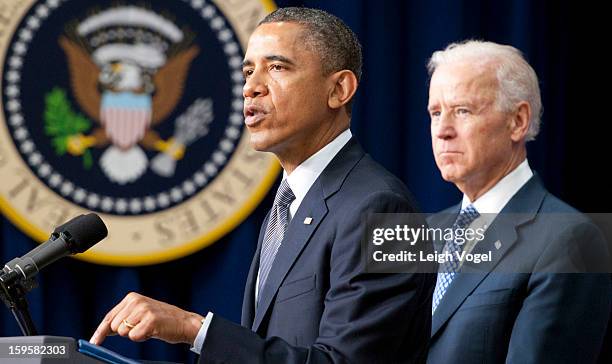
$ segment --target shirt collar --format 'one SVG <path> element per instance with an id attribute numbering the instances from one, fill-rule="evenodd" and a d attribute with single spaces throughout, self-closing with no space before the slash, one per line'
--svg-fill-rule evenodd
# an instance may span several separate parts
<path id="1" fill-rule="evenodd" d="M 462 209 L 471 203 L 480 214 L 486 213 L 495 214 L 499 213 L 509 201 L 533 175 L 533 173 L 528 163 L 527 158 L 524 161 L 489 190 L 475 201 L 473 203 L 464 193 L 462 203 Z"/>
<path id="2" fill-rule="evenodd" d="M 287 179 L 289 185 L 296 198 L 295 201 L 298 207 L 312 185 L 329 163 L 351 138 L 352 136 L 350 129 L 346 129 L 333 140 L 302 163 L 289 175 L 284 171 L 283 174 L 283 179 Z"/>

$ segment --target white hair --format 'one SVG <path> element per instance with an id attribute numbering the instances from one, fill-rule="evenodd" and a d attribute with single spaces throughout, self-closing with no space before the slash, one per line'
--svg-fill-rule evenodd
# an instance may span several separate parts
<path id="1" fill-rule="evenodd" d="M 542 109 L 541 99 L 537 75 L 519 50 L 511 46 L 476 40 L 468 40 L 463 42 L 450 44 L 443 50 L 434 52 L 427 65 L 430 77 L 438 66 L 453 62 L 477 59 L 479 64 L 494 63 L 497 78 L 499 85 L 496 104 L 503 111 L 512 111 L 517 103 L 524 101 L 528 102 L 532 111 L 529 128 L 526 135 L 526 141 L 533 141 L 539 132 Z"/>

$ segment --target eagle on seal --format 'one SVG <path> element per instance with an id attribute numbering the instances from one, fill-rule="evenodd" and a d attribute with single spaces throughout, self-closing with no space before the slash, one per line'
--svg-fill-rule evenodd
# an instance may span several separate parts
<path id="1" fill-rule="evenodd" d="M 182 96 L 184 85 L 192 60 L 197 56 L 199 49 L 195 45 L 174 51 L 169 57 L 144 44 L 126 44 L 116 43 L 101 47 L 92 52 L 84 43 L 66 36 L 61 36 L 59 42 L 67 58 L 71 85 L 74 97 L 86 115 L 100 125 L 89 135 L 78 134 L 69 138 L 67 149 L 72 155 L 80 155 L 89 147 L 106 148 L 100 159 L 100 164 L 104 172 L 111 181 L 122 185 L 137 180 L 148 168 L 148 159 L 142 148 L 168 153 L 175 159 L 183 158 L 184 146 L 176 143 L 171 139 L 163 140 L 152 128 L 162 122 L 169 116 Z"/>

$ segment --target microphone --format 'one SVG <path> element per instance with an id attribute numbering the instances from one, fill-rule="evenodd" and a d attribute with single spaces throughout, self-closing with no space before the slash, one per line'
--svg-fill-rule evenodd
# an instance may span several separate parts
<path id="1" fill-rule="evenodd" d="M 94 213 L 90 213 L 85 215 L 80 215 L 65 223 L 55 228 L 49 239 L 23 256 L 9 261 L 0 272 L 0 281 L 5 285 L 10 285 L 18 280 L 28 280 L 37 274 L 41 269 L 66 256 L 84 252 L 107 236 L 108 232 L 104 223 L 100 217 Z"/>

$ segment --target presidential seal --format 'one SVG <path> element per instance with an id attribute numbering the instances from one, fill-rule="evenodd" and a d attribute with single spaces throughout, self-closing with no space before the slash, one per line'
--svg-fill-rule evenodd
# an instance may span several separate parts
<path id="1" fill-rule="evenodd" d="M 44 241 L 54 227 L 74 216 L 89 211 L 98 212 L 109 227 L 109 237 L 79 257 L 90 262 L 118 265 L 139 265 L 159 263 L 188 255 L 214 242 L 237 226 L 259 203 L 276 178 L 279 167 L 273 156 L 250 149 L 248 131 L 243 127 L 242 70 L 243 48 L 259 20 L 275 7 L 270 1 L 191 0 L 105 1 L 87 2 L 72 0 L 1 0 L 0 5 L 0 55 L 2 104 L 0 112 L 0 209 L 13 223 L 36 240 Z"/>

